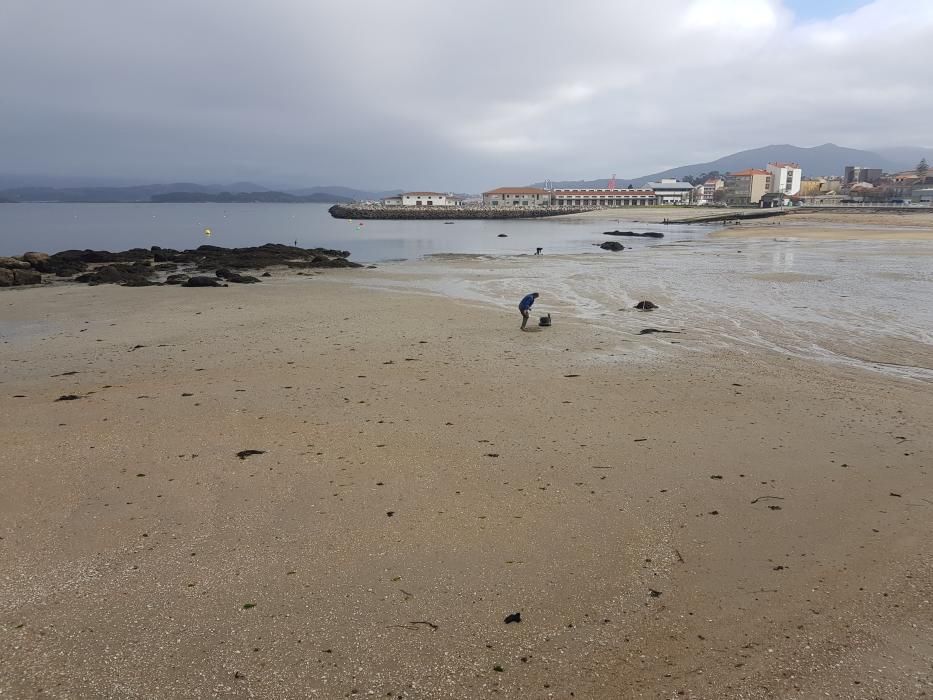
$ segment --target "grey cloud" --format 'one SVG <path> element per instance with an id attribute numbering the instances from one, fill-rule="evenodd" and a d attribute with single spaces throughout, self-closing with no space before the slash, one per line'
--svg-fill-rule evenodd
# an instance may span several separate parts
<path id="1" fill-rule="evenodd" d="M 141 3 L 118 0 L 7 0 L 0 32 L 0 169 L 9 172 L 105 175 L 145 179 L 258 180 L 309 184 L 342 183 L 365 187 L 416 187 L 477 191 L 490 186 L 564 177 L 631 176 L 766 143 L 791 142 L 806 146 L 831 140 L 858 147 L 897 143 L 927 145 L 933 65 L 910 58 L 933 39 L 933 3 L 881 0 L 828 22 L 799 25 L 778 0 L 695 0 L 685 3 L 519 1 L 444 3 L 413 0 L 337 2 L 284 0 L 247 4 L 211 0 Z"/>

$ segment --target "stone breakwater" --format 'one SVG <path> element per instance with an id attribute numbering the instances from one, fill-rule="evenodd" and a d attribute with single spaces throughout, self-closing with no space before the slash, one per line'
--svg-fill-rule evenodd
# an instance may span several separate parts
<path id="1" fill-rule="evenodd" d="M 590 209 L 581 207 L 516 208 L 470 207 L 428 207 L 361 205 L 345 205 L 337 204 L 328 209 L 331 216 L 338 219 L 389 220 L 457 220 L 480 219 L 521 219 L 550 217 L 586 211 Z"/>
<path id="2" fill-rule="evenodd" d="M 237 283 L 255 283 L 261 280 L 236 271 L 281 267 L 294 269 L 363 267 L 358 263 L 348 261 L 350 252 L 318 248 L 308 249 L 270 243 L 261 246 L 241 248 L 226 248 L 209 245 L 182 251 L 154 246 L 148 249 L 136 248 L 118 252 L 90 250 L 68 250 L 53 254 L 29 252 L 20 257 L 0 257 L 0 287 L 35 285 L 53 278 L 92 285 L 109 283 L 124 286 L 148 286 L 162 284 L 181 284 L 185 286 L 217 286 L 221 283 L 209 284 L 203 282 L 204 278 L 193 273 L 213 271 L 216 279 Z"/>

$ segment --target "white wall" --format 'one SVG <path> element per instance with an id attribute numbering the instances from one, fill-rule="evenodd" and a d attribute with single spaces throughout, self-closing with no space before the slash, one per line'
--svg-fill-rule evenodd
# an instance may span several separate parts
<path id="1" fill-rule="evenodd" d="M 404 194 L 402 197 L 402 204 L 405 206 L 418 206 L 419 200 L 422 206 L 449 206 L 446 195 L 420 195 Z"/>
<path id="2" fill-rule="evenodd" d="M 768 171 L 772 174 L 770 192 L 778 192 L 790 195 L 798 194 L 801 188 L 802 170 L 799 168 L 794 168 L 780 167 L 773 164 L 768 164 Z M 787 186 L 788 177 L 790 174 L 790 187 Z"/>

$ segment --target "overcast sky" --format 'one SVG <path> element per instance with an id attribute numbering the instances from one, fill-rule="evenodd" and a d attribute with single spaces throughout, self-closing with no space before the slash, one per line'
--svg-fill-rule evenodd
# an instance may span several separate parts
<path id="1" fill-rule="evenodd" d="M 933 88 L 933 0 L 684 0 L 672 3 L 637 0 L 472 0 L 269 0 L 251 3 L 217 0 L 0 0 L 0 174 L 94 175 L 148 182 L 175 180 L 226 182 L 247 179 L 263 183 L 470 191 L 547 179 L 632 177 L 775 142 L 811 146 L 829 141 L 852 147 L 932 145 Z"/>

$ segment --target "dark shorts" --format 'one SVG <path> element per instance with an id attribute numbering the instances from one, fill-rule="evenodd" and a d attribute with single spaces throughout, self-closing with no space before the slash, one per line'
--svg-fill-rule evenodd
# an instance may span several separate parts
<path id="1" fill-rule="evenodd" d="M 519 306 L 519 310 L 522 315 L 527 318 L 530 314 L 530 309 Z"/>

